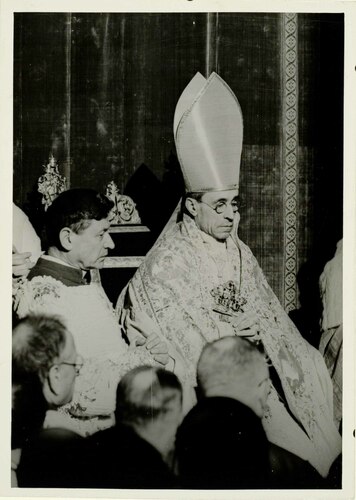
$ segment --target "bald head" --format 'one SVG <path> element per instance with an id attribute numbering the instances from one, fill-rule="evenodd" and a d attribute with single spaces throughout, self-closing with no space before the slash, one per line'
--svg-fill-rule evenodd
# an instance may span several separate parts
<path id="1" fill-rule="evenodd" d="M 176 431 L 181 421 L 182 411 L 182 387 L 177 377 L 171 372 L 159 368 L 147 366 L 142 366 L 128 372 L 121 380 L 117 389 L 116 412 L 116 421 L 132 427 L 137 434 L 152 445 L 161 453 L 162 457 L 167 458 L 172 451 L 174 446 Z"/>
<path id="2" fill-rule="evenodd" d="M 203 350 L 198 363 L 197 374 L 199 390 L 205 397 L 220 396 L 231 397 L 240 401 L 250 407 L 261 417 L 268 393 L 269 377 L 267 365 L 264 356 L 256 348 L 253 344 L 246 340 L 235 336 L 223 338 L 211 343 L 207 344 Z"/>
<path id="3" fill-rule="evenodd" d="M 128 372 L 121 380 L 117 388 L 116 409 L 116 419 L 127 424 L 134 424 L 143 425 L 147 422 L 150 422 L 166 411 L 172 401 L 175 400 L 181 402 L 182 394 L 182 390 L 180 382 L 172 372 L 158 368 L 146 366 L 142 366 Z"/>

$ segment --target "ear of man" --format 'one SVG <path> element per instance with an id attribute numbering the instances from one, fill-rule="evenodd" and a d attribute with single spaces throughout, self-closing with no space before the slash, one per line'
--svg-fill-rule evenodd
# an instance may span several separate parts
<path id="1" fill-rule="evenodd" d="M 61 384 L 61 378 L 59 365 L 53 365 L 49 370 L 47 377 L 43 381 L 43 389 L 44 395 L 48 403 L 52 403 L 56 404 L 60 394 Z"/>
<path id="2" fill-rule="evenodd" d="M 193 199 L 194 198 L 187 197 L 185 201 L 185 207 L 189 214 L 193 217 L 195 217 L 197 214 L 197 204 L 198 204 L 197 200 Z"/>
<path id="3" fill-rule="evenodd" d="M 69 227 L 65 227 L 63 228 L 62 228 L 59 234 L 59 239 L 61 244 L 64 249 L 68 251 L 72 249 L 73 241 L 73 232 Z"/>

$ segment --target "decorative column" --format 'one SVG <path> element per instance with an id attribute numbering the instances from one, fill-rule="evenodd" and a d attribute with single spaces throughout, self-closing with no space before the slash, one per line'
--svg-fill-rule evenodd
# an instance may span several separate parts
<path id="1" fill-rule="evenodd" d="M 282 142 L 283 194 L 284 220 L 284 259 L 283 263 L 284 309 L 288 312 L 296 308 L 298 304 L 297 273 L 298 265 L 297 252 L 298 234 L 297 221 L 298 199 L 298 56 L 297 52 L 298 42 L 298 15 L 291 13 L 282 14 L 281 47 L 282 99 L 282 125 L 281 130 Z"/>

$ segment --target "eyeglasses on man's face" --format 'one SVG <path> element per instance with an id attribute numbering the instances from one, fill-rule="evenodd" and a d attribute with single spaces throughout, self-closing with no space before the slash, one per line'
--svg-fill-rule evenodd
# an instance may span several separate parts
<path id="1" fill-rule="evenodd" d="M 58 366 L 63 365 L 71 366 L 74 367 L 76 375 L 78 376 L 84 364 L 84 361 L 82 357 L 78 355 L 75 363 L 63 362 L 57 363 Z"/>
<path id="2" fill-rule="evenodd" d="M 215 206 L 212 206 L 205 202 L 200 200 L 201 201 L 199 202 L 204 204 L 213 210 L 218 214 L 222 214 L 225 213 L 228 207 L 228 203 L 224 201 L 221 201 L 217 202 Z M 232 209 L 233 213 L 237 213 L 239 208 L 239 205 L 237 200 L 233 200 L 230 204 L 230 205 Z"/>

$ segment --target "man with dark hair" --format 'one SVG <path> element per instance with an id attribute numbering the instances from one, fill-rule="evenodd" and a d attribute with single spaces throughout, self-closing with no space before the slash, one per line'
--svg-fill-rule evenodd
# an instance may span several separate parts
<path id="1" fill-rule="evenodd" d="M 47 253 L 40 258 L 29 274 L 28 279 L 16 292 L 15 309 L 20 318 L 30 314 L 53 314 L 61 316 L 69 330 L 73 333 L 77 347 L 85 360 L 85 365 L 77 380 L 72 402 L 67 405 L 66 409 L 76 432 L 86 435 L 113 424 L 113 414 L 115 406 L 115 393 L 118 381 L 127 370 L 142 364 L 167 363 L 168 359 L 166 346 L 155 333 L 151 334 L 149 318 L 139 330 L 140 341 L 127 344 L 123 337 L 123 330 L 118 322 L 113 309 L 99 281 L 95 277 L 95 271 L 103 266 L 105 257 L 114 245 L 109 233 L 112 202 L 102 195 L 91 189 L 73 189 L 61 193 L 48 209 L 46 216 Z M 129 319 L 125 322 L 125 329 L 134 329 L 142 319 L 138 313 L 134 322 Z"/>
<path id="2" fill-rule="evenodd" d="M 176 376 L 171 372 L 158 368 L 143 366 L 132 370 L 122 378 L 117 388 L 116 415 L 116 425 L 110 429 L 102 431 L 90 437 L 91 444 L 89 448 L 93 454 L 87 461 L 94 464 L 93 469 L 88 476 L 90 480 L 90 486 L 97 488 L 171 488 L 177 486 L 176 478 L 171 470 L 171 466 L 176 430 L 181 421 L 182 407 L 182 388 Z M 115 452 L 120 449 L 120 453 Z"/>
<path id="3" fill-rule="evenodd" d="M 12 449 L 22 449 L 21 458 L 17 471 L 18 486 L 68 487 L 77 485 L 73 466 L 78 467 L 81 439 L 77 434 L 65 428 L 65 420 L 61 423 L 61 416 L 56 409 L 71 400 L 73 393 L 75 380 L 82 366 L 82 360 L 78 357 L 72 335 L 58 318 L 41 315 L 23 318 L 14 329 L 12 339 L 12 372 L 13 396 Z"/>
<path id="4" fill-rule="evenodd" d="M 74 233 L 79 234 L 89 227 L 94 220 L 98 222 L 102 221 L 108 217 L 110 211 L 113 207 L 113 202 L 105 196 L 91 189 L 72 189 L 64 192 L 50 205 L 46 213 L 46 217 L 45 221 L 47 242 L 48 247 L 53 247 L 62 248 L 62 243 L 60 233 L 63 228 L 70 227 Z"/>
<path id="5" fill-rule="evenodd" d="M 45 218 L 45 236 L 47 249 L 47 254 L 40 259 L 31 271 L 28 277 L 29 281 L 36 276 L 51 276 L 61 281 L 68 286 L 74 286 L 78 283 L 85 284 L 89 276 L 88 272 L 84 280 L 85 271 L 103 267 L 104 259 L 110 249 L 114 248 L 114 244 L 108 232 L 110 225 L 109 214 L 114 204 L 107 197 L 91 189 L 71 189 L 60 194 L 48 208 Z"/>

